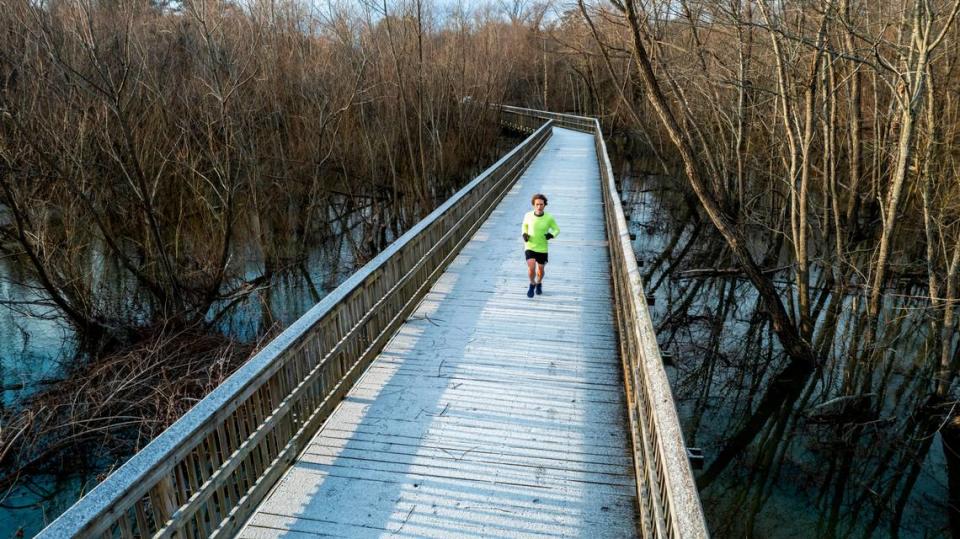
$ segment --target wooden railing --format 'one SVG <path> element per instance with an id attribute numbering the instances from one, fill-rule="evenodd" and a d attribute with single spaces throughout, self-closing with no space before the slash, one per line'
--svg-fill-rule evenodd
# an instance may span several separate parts
<path id="1" fill-rule="evenodd" d="M 240 527 L 381 349 L 539 151 L 552 132 L 551 125 L 540 120 L 533 134 L 377 256 L 270 343 L 191 410 L 41 532 L 40 537 L 195 537 L 230 536 Z"/>
<path id="2" fill-rule="evenodd" d="M 704 515 L 688 458 L 673 398 L 650 315 L 624 212 L 615 186 L 613 173 L 599 121 L 594 118 L 503 106 L 501 116 L 516 125 L 532 125 L 516 118 L 521 116 L 592 134 L 600 167 L 606 227 L 610 256 L 619 341 L 625 377 L 625 386 L 628 404 L 642 533 L 644 537 L 669 538 L 699 538 L 708 536 Z"/>

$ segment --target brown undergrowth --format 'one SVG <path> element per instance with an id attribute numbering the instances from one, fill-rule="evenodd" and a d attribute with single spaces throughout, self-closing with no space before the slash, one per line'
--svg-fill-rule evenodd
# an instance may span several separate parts
<path id="1" fill-rule="evenodd" d="M 205 332 L 201 326 L 172 331 L 166 328 L 159 328 L 129 348 L 96 359 L 75 370 L 62 381 L 24 401 L 20 406 L 3 411 L 0 420 L 0 488 L 9 490 L 24 474 L 55 473 L 64 470 L 79 471 L 95 462 L 100 467 L 120 460 L 136 452 L 180 417 L 242 364 L 255 349 L 255 345 L 236 341 L 222 335 Z"/>

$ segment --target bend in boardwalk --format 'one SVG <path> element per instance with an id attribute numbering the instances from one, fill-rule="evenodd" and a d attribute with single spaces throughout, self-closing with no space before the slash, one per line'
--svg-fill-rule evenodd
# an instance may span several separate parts
<path id="1" fill-rule="evenodd" d="M 547 145 L 435 285 L 242 530 L 243 537 L 306 536 L 512 537 L 547 536 L 633 537 L 635 533 L 635 489 L 613 312 L 599 173 L 592 135 L 556 128 Z M 543 296 L 526 298 L 526 271 L 520 238 L 520 223 L 534 192 L 544 192 L 563 232 L 552 242 Z"/>

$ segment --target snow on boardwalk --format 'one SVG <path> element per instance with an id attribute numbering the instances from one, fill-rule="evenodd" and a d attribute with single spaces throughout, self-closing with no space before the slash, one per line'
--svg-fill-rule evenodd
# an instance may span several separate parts
<path id="1" fill-rule="evenodd" d="M 527 171 L 442 276 L 243 529 L 241 537 L 558 537 L 633 537 L 635 533 L 634 486 L 610 287 L 609 260 L 605 240 L 599 174 L 592 136 L 555 127 L 552 137 Z M 529 300 L 519 225 L 534 193 L 545 193 L 562 232 L 551 244 L 543 295 Z"/>

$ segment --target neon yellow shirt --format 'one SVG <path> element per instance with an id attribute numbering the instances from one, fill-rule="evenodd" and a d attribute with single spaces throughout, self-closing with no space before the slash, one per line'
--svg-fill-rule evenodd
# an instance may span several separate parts
<path id="1" fill-rule="evenodd" d="M 534 212 L 530 211 L 524 217 L 522 225 L 522 233 L 530 234 L 529 241 L 525 242 L 524 246 L 526 250 L 542 253 L 548 252 L 548 243 L 545 234 L 550 233 L 555 237 L 559 235 L 560 230 L 552 214 L 545 212 L 540 216 L 536 216 Z"/>

